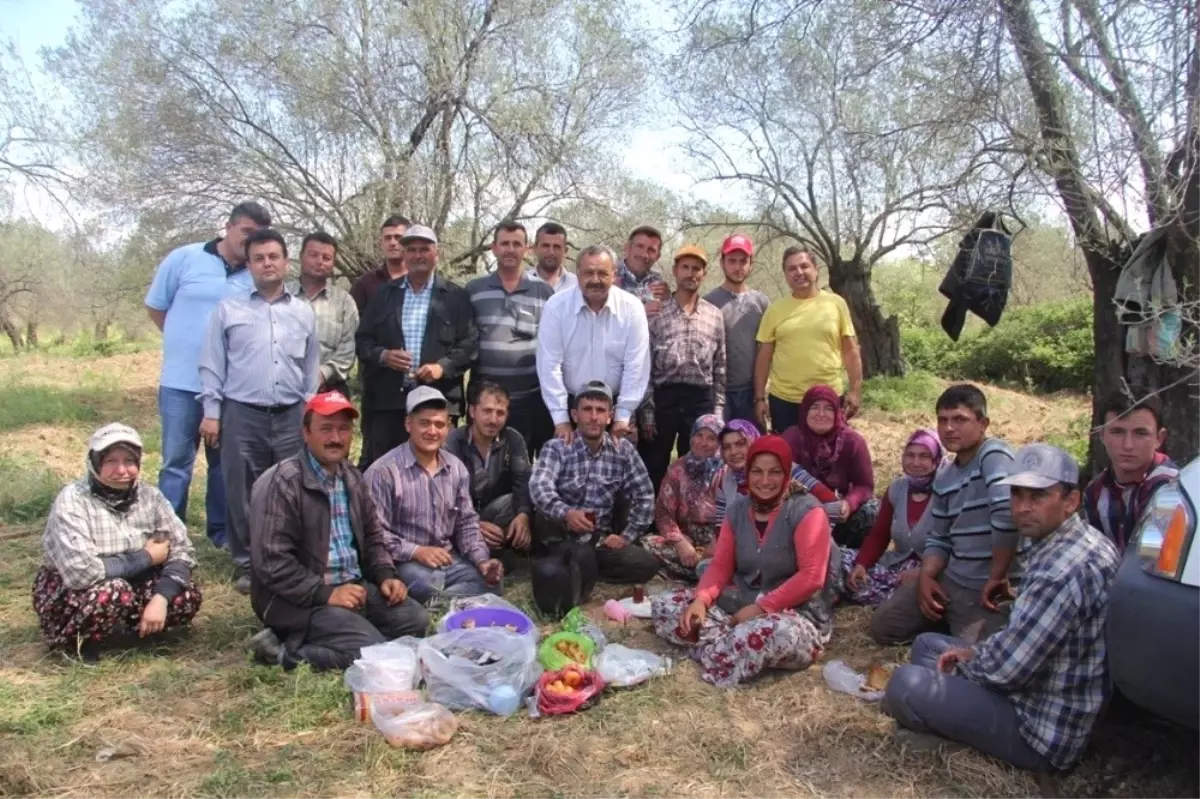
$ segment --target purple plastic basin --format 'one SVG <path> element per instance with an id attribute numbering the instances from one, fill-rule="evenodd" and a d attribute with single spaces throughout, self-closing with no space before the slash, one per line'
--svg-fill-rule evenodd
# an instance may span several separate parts
<path id="1" fill-rule="evenodd" d="M 446 620 L 446 630 L 464 629 L 464 623 L 469 620 L 474 621 L 474 628 L 479 629 L 493 627 L 502 629 L 509 625 L 514 625 L 518 634 L 528 634 L 533 628 L 533 623 L 530 618 L 519 612 L 501 608 L 475 608 L 457 612 L 449 616 Z"/>

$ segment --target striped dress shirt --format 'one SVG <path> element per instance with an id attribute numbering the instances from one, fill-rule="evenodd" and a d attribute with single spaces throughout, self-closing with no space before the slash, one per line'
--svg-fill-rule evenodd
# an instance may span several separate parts
<path id="1" fill-rule="evenodd" d="M 440 451 L 438 468 L 431 474 L 417 461 L 410 442 L 406 442 L 374 462 L 364 474 L 369 493 L 388 531 L 388 549 L 396 564 L 411 561 L 418 547 L 427 546 L 457 551 L 462 558 L 477 566 L 490 558 L 489 549 L 479 529 L 479 518 L 472 504 L 469 471 L 459 459 L 444 450 Z"/>
<path id="2" fill-rule="evenodd" d="M 320 352 L 320 381 L 321 385 L 347 381 L 353 368 L 356 356 L 355 337 L 359 322 L 358 308 L 348 292 L 330 283 L 311 298 L 305 293 L 301 284 L 297 281 L 288 285 L 288 291 L 313 309 Z"/>
<path id="3" fill-rule="evenodd" d="M 466 289 L 473 305 L 479 334 L 479 354 L 471 378 L 482 378 L 504 387 L 515 400 L 537 395 L 539 388 L 536 362 L 538 330 L 544 306 L 555 293 L 548 284 L 522 276 L 513 292 L 506 292 L 498 272 L 468 282 Z"/>
<path id="4" fill-rule="evenodd" d="M 283 406 L 305 401 L 316 393 L 319 377 L 319 347 L 312 308 L 286 292 L 269 302 L 255 291 L 229 297 L 219 303 L 211 318 L 206 342 L 200 358 L 201 400 L 206 418 L 220 419 L 221 403 L 225 400 L 260 406 Z"/>

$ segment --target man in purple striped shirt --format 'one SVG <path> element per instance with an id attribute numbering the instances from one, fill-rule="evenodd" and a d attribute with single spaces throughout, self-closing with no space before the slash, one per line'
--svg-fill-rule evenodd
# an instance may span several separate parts
<path id="1" fill-rule="evenodd" d="M 503 566 L 492 556 L 479 528 L 479 519 L 471 500 L 469 471 L 458 458 L 442 450 L 450 425 L 447 399 L 440 391 L 424 385 L 407 393 L 405 425 L 410 439 L 375 461 L 364 474 L 369 491 L 388 530 L 388 547 L 400 578 L 408 587 L 410 596 L 425 605 L 437 595 L 466 596 L 502 592 Z"/>

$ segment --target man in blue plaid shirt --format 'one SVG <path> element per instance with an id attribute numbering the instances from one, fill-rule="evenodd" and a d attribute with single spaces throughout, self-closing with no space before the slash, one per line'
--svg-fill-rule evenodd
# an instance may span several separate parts
<path id="1" fill-rule="evenodd" d="M 1007 627 L 969 648 L 960 640 L 931 632 L 919 636 L 913 644 L 912 665 L 901 666 L 889 681 L 882 707 L 904 728 L 896 737 L 916 741 L 924 733 L 957 741 L 1023 768 L 1044 772 L 1069 769 L 1080 760 L 1107 693 L 1105 628 L 1110 588 L 1120 560 L 1110 541 L 1080 518 L 1079 469 L 1069 454 L 1045 444 L 1031 444 L 1017 452 L 1013 472 L 1004 482 L 1012 488 L 1012 514 L 1021 535 L 1034 541 L 1026 562 L 1025 576 Z"/>

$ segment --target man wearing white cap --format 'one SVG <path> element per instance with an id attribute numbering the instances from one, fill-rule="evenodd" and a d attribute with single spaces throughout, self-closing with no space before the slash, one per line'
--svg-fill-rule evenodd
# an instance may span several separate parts
<path id="1" fill-rule="evenodd" d="M 421 385 L 437 389 L 447 401 L 450 418 L 456 423 L 463 406 L 463 377 L 478 354 L 478 333 L 473 306 L 465 289 L 435 274 L 438 260 L 438 238 L 431 228 L 414 224 L 403 237 L 407 275 L 382 287 L 364 310 L 356 336 L 356 343 L 363 381 L 363 404 L 366 414 L 361 464 L 363 469 L 409 438 L 405 409 L 407 394 Z"/>
<path id="2" fill-rule="evenodd" d="M 388 550 L 412 596 L 424 605 L 439 594 L 453 596 L 473 596 L 488 592 L 499 594 L 502 590 L 503 566 L 492 555 L 479 527 L 479 517 L 472 504 L 470 471 L 457 457 L 442 449 L 451 425 L 447 399 L 437 389 L 421 385 L 407 393 L 405 421 L 410 438 L 374 462 L 365 475 L 370 492 L 388 533 Z"/>
<path id="3" fill-rule="evenodd" d="M 958 639 L 934 633 L 921 634 L 913 644 L 912 664 L 898 669 L 888 684 L 882 707 L 899 722 L 898 738 L 921 745 L 955 740 L 1023 768 L 1044 772 L 1069 769 L 1080 760 L 1108 690 L 1105 629 L 1110 589 L 1120 558 L 1109 541 L 1080 517 L 1079 469 L 1069 454 L 1045 444 L 1032 444 L 1017 451 L 1013 472 L 1002 482 L 1011 488 L 1012 514 L 1021 535 L 1033 540 L 1024 579 L 1007 627 L 971 646 Z"/>

